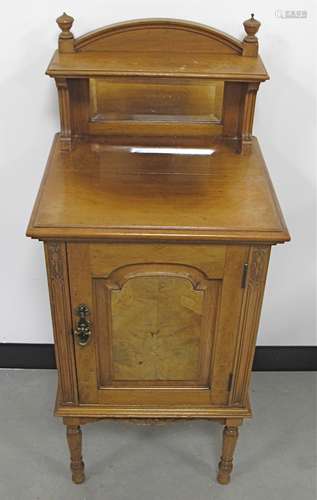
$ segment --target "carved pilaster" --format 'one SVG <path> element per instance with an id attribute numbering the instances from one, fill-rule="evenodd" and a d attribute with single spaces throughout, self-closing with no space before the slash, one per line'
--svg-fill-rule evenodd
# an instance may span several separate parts
<path id="1" fill-rule="evenodd" d="M 260 287 L 263 282 L 265 278 L 266 270 L 266 266 L 267 246 L 260 246 L 258 247 L 252 247 L 252 258 L 250 263 L 248 283 L 248 286 L 254 289 Z"/>
<path id="2" fill-rule="evenodd" d="M 252 132 L 257 90 L 258 90 L 259 86 L 259 82 L 246 84 L 245 91 L 243 97 L 242 105 L 241 126 L 241 133 L 240 131 L 241 139 L 241 152 L 243 153 L 247 151 L 252 143 Z"/>
<path id="3" fill-rule="evenodd" d="M 71 334 L 72 330 L 72 325 L 68 278 L 65 243 L 55 242 L 53 241 L 45 243 L 45 249 L 47 270 L 50 298 L 54 337 L 56 361 L 59 369 L 59 378 L 60 400 L 63 404 L 72 404 L 77 402 L 77 386 L 74 356 L 73 338 Z"/>
<path id="4" fill-rule="evenodd" d="M 260 316 L 270 252 L 270 246 L 264 245 L 260 245 L 251 247 L 249 259 L 249 269 L 247 279 L 247 287 L 244 296 L 240 322 L 238 340 L 236 352 L 234 372 L 236 374 L 229 400 L 229 404 L 243 406 L 246 404 L 252 366 L 255 350 L 256 339 Z"/>
<path id="5" fill-rule="evenodd" d="M 59 105 L 60 117 L 60 124 L 61 128 L 60 139 L 61 149 L 64 151 L 71 151 L 71 120 L 70 99 L 69 92 L 68 83 L 66 78 L 57 78 L 55 79 L 58 92 Z"/>
<path id="6" fill-rule="evenodd" d="M 52 242 L 47 244 L 49 251 L 49 257 L 50 273 L 51 279 L 58 282 L 63 283 L 64 279 L 63 269 L 62 252 L 61 244 L 56 242 Z"/>

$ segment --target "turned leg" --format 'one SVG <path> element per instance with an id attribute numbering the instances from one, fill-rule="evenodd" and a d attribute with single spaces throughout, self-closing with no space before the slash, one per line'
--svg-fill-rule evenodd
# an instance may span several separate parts
<path id="1" fill-rule="evenodd" d="M 82 459 L 82 435 L 81 430 L 79 425 L 67 425 L 67 439 L 70 452 L 71 463 L 70 465 L 72 473 L 72 479 L 74 483 L 78 484 L 82 483 L 85 479 L 84 470 L 84 463 Z"/>
<path id="2" fill-rule="evenodd" d="M 230 481 L 230 475 L 232 471 L 233 465 L 233 456 L 239 433 L 238 426 L 239 424 L 234 425 L 230 424 L 225 426 L 223 432 L 223 442 L 222 453 L 221 458 L 219 464 L 219 469 L 217 479 L 220 484 L 228 484 Z"/>

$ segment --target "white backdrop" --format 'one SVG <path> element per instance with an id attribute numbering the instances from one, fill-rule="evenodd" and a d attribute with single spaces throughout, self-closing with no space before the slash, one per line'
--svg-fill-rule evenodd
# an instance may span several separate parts
<path id="1" fill-rule="evenodd" d="M 0 291 L 1 315 L 0 342 L 25 342 L 44 343 L 52 341 L 49 305 L 42 246 L 39 242 L 24 238 L 24 233 L 44 168 L 53 135 L 59 127 L 56 92 L 53 80 L 43 74 L 57 43 L 58 28 L 54 19 L 65 10 L 75 18 L 73 29 L 75 36 L 104 25 L 125 20 L 146 17 L 172 17 L 192 20 L 213 26 L 240 38 L 244 35 L 242 21 L 248 18 L 253 11 L 262 24 L 259 33 L 260 51 L 272 80 L 261 85 L 258 95 L 254 130 L 260 141 L 293 241 L 273 248 L 258 345 L 316 345 L 315 309 L 316 231 L 316 102 L 316 14 L 313 0 L 301 0 L 298 4 L 287 0 L 265 1 L 247 0 L 219 2 L 172 0 L 151 1 L 147 0 L 89 0 L 29 0 L 25 2 L 12 0 L 2 4 L 0 67 L 1 128 L 0 132 L 1 216 L 1 287 Z M 275 14 L 278 9 L 307 10 L 308 19 L 282 19 Z"/>

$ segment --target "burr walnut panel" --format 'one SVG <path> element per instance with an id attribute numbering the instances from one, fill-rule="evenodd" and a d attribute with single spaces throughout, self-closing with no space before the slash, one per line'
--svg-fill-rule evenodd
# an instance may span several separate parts
<path id="1" fill-rule="evenodd" d="M 96 314 L 100 328 L 98 332 L 99 378 L 101 386 L 144 385 L 160 386 L 172 381 L 177 385 L 208 386 L 210 371 L 211 347 L 214 335 L 216 314 L 220 284 L 220 280 L 208 280 L 204 274 L 193 267 L 173 264 L 145 264 L 124 266 L 115 271 L 105 280 L 96 279 L 93 288 L 95 296 Z"/>
<path id="2" fill-rule="evenodd" d="M 112 367 L 114 380 L 195 380 L 199 378 L 199 361 L 203 298 L 202 291 L 193 291 L 191 283 L 185 279 L 166 277 L 136 277 L 125 285 L 121 291 L 113 291 L 111 299 L 112 319 Z"/>

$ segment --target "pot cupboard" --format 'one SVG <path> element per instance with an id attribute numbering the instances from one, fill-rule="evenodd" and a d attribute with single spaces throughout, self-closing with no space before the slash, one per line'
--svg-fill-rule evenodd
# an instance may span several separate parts
<path id="1" fill-rule="evenodd" d="M 252 133 L 256 96 L 260 84 L 270 78 L 258 53 L 257 33 L 260 24 L 253 16 L 243 23 L 246 35 L 241 41 L 215 29 L 192 22 L 168 19 L 144 19 L 112 25 L 75 38 L 71 31 L 73 18 L 64 13 L 57 21 L 60 30 L 58 47 L 49 64 L 46 74 L 55 79 L 59 99 L 60 131 L 54 138 L 46 169 L 26 235 L 44 242 L 59 380 L 55 412 L 66 424 L 73 482 L 80 483 L 85 479 L 81 447 L 81 425 L 105 418 L 143 419 L 210 419 L 223 423 L 223 445 L 217 479 L 222 485 L 229 482 L 238 429 L 244 418 L 250 418 L 249 383 L 271 246 L 290 239 L 257 139 Z"/>

